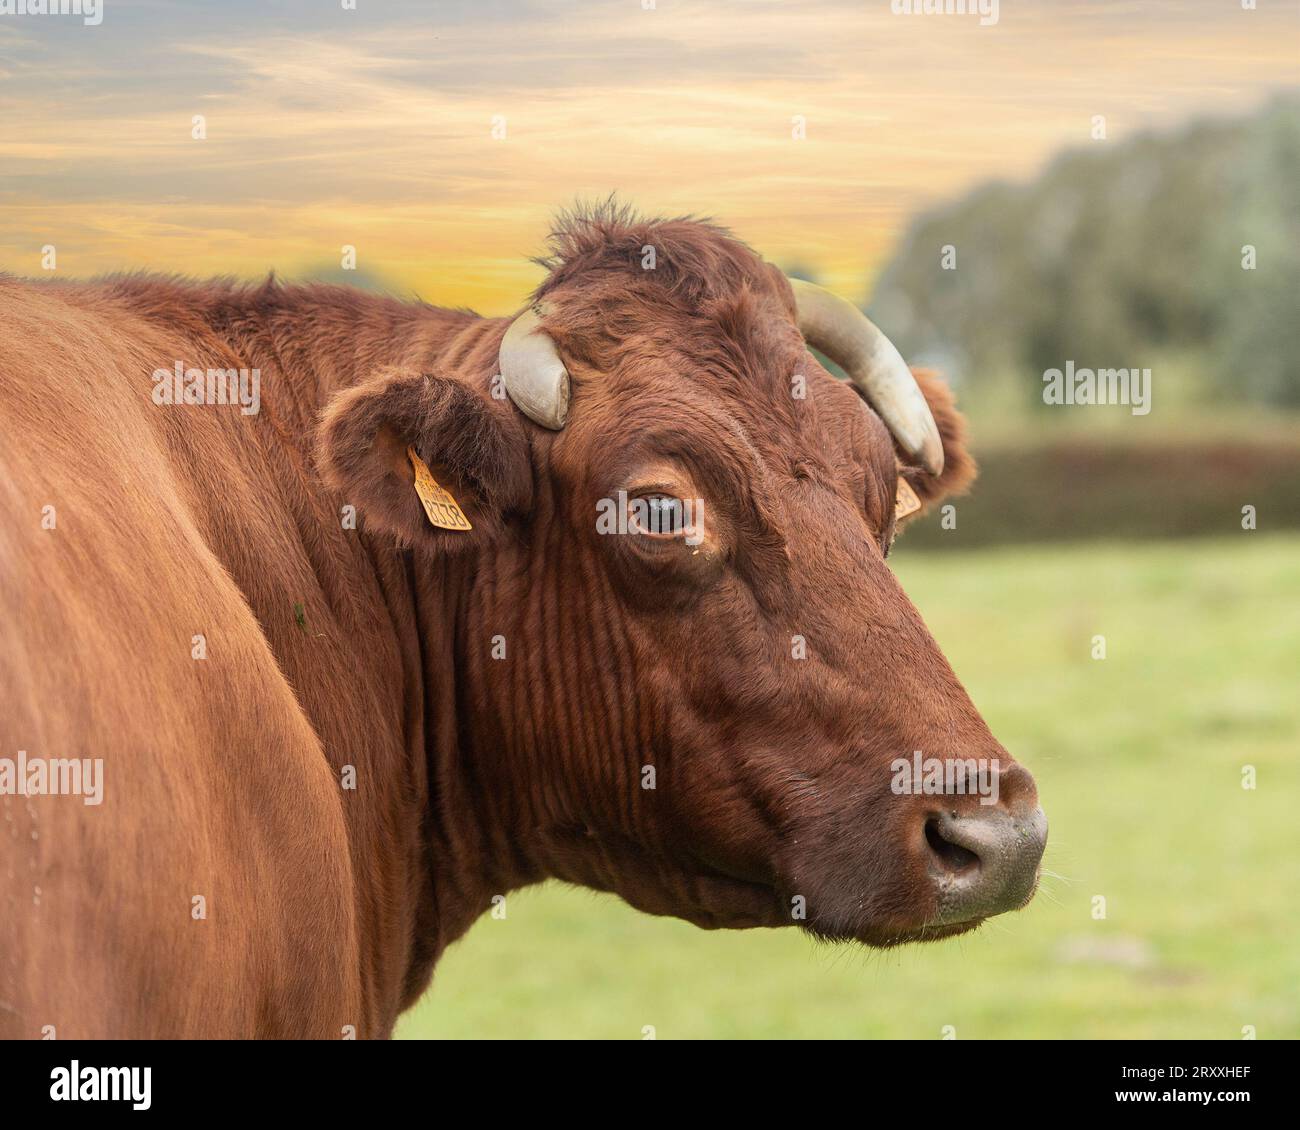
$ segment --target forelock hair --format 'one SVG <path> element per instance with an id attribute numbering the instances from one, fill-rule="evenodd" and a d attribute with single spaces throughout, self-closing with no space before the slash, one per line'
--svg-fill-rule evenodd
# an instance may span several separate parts
<path id="1" fill-rule="evenodd" d="M 629 275 L 692 307 L 737 296 L 771 271 L 758 255 L 723 227 L 706 218 L 686 216 L 671 218 L 645 218 L 612 197 L 596 204 L 580 204 L 559 214 L 547 242 L 547 254 L 534 260 L 549 273 L 533 297 L 538 298 L 578 276 L 594 278 L 612 275 Z M 645 268 L 649 248 L 653 249 L 654 269 Z"/>

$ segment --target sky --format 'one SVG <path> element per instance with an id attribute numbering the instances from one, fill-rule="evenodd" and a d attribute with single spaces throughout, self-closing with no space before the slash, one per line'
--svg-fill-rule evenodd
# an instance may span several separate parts
<path id="1" fill-rule="evenodd" d="M 991 179 L 1026 179 L 1063 148 L 1113 144 L 1145 129 L 1173 127 L 1194 117 L 1242 115 L 1300 81 L 1300 0 L 1000 0 L 995 23 L 975 14 L 905 14 L 906 0 L 382 0 L 225 0 L 105 0 L 97 27 L 74 15 L 12 14 L 22 0 L 0 0 L 0 271 L 41 275 L 43 246 L 54 245 L 60 277 L 144 269 L 193 275 L 339 272 L 344 244 L 355 247 L 357 270 L 397 293 L 500 315 L 516 311 L 541 274 L 528 258 L 541 252 L 552 215 L 561 207 L 614 193 L 646 213 L 711 215 L 782 267 L 798 267 L 860 303 L 912 217 Z M 1105 140 L 1093 138 L 1095 115 L 1105 116 Z"/>

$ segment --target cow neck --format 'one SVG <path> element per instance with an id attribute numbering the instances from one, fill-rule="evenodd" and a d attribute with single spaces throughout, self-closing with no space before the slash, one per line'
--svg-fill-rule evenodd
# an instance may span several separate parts
<path id="1" fill-rule="evenodd" d="M 417 800 L 403 811 L 417 811 L 420 828 L 404 828 L 397 840 L 418 847 L 411 858 L 378 859 L 363 842 L 352 844 L 363 943 L 374 952 L 362 954 L 369 1012 L 378 1031 L 389 1032 L 399 1010 L 411 1006 L 428 985 L 433 966 L 444 949 L 471 926 L 506 882 L 491 864 L 493 833 L 483 830 L 473 782 L 465 770 L 463 696 L 455 640 L 478 561 L 439 561 L 417 550 L 396 548 L 386 538 L 363 531 L 360 544 L 381 589 L 404 670 L 399 682 L 405 701 L 400 742 L 408 756 L 387 771 L 404 775 L 384 791 Z M 332 396 L 385 368 L 454 372 L 492 364 L 487 345 L 501 321 L 333 288 L 287 289 L 265 296 L 257 333 L 241 334 L 236 346 L 266 374 L 298 373 L 300 383 L 278 382 L 283 395 L 270 397 L 275 429 L 300 450 L 303 468 L 310 467 L 316 420 Z M 411 901 L 402 938 L 384 936 L 372 907 L 398 895 Z M 350 820 L 349 836 L 363 839 L 366 822 L 388 817 L 386 812 Z"/>
<path id="2" fill-rule="evenodd" d="M 487 749 L 484 741 L 495 741 L 500 735 L 481 733 L 474 703 L 483 678 L 481 647 L 467 649 L 467 641 L 489 641 L 495 629 L 472 613 L 483 609 L 485 573 L 499 566 L 499 559 L 491 553 L 446 561 L 423 549 L 408 552 L 423 685 L 422 736 L 426 759 L 423 841 L 426 846 L 427 884 L 421 896 L 417 927 L 416 956 L 408 989 L 412 1001 L 427 984 L 429 973 L 444 949 L 509 892 L 541 878 L 512 835 L 515 797 L 505 795 L 487 762 L 500 763 L 501 748 Z"/>
<path id="3" fill-rule="evenodd" d="M 421 548 L 408 551 L 413 576 L 412 591 L 421 656 L 424 697 L 423 722 L 427 780 L 424 837 L 430 881 L 422 925 L 429 939 L 430 964 L 492 905 L 492 898 L 521 884 L 502 845 L 503 829 L 498 826 L 491 787 L 479 779 L 474 750 L 474 721 L 470 690 L 477 676 L 463 651 L 467 640 L 486 640 L 481 625 L 469 623 L 477 584 L 501 562 L 494 552 L 449 557 Z M 484 377 L 493 370 L 502 320 L 477 319 L 442 325 L 441 336 L 424 347 L 425 366 L 444 372 Z"/>

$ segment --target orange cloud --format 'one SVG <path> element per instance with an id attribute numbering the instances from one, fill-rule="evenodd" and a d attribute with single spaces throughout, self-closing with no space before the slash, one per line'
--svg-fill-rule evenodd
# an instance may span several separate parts
<path id="1" fill-rule="evenodd" d="M 872 275 L 914 214 L 991 177 L 1023 177 L 1063 146 L 1087 144 L 1093 115 L 1105 115 L 1110 140 L 1201 112 L 1242 112 L 1291 79 L 1294 43 L 1287 13 L 1196 3 L 1023 5 L 1004 0 L 995 27 L 961 16 L 894 16 L 887 1 L 699 5 L 660 0 L 652 11 L 635 4 L 451 6 L 455 21 L 416 13 L 389 23 L 365 9 L 322 17 L 304 8 L 290 25 L 261 26 L 257 9 L 233 8 L 226 24 L 194 30 L 186 10 L 148 8 L 116 33 L 111 4 L 102 27 L 50 36 L 48 26 L 13 20 L 0 29 L 0 91 L 13 111 L 0 116 L 0 265 L 18 273 L 38 273 L 41 245 L 57 245 L 61 273 L 143 268 L 191 273 L 291 274 L 338 262 L 343 244 L 356 246 L 359 266 L 398 290 L 493 313 L 513 311 L 539 276 L 526 257 L 539 251 L 551 211 L 579 197 L 618 193 L 648 212 L 708 214 L 730 225 L 774 262 L 802 265 L 851 298 L 865 299 Z M 203 115 L 206 138 L 192 138 L 193 115 Z"/>

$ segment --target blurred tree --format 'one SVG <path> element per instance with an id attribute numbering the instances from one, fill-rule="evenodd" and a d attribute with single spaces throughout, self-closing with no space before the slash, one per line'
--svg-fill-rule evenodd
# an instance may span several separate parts
<path id="1" fill-rule="evenodd" d="M 1171 134 L 1145 134 L 1120 144 L 1062 153 L 1029 185 L 992 183 L 915 221 L 879 281 L 870 311 L 915 363 L 938 365 L 977 388 L 1014 373 L 1024 403 L 1040 403 L 1041 373 L 1070 359 L 1083 366 L 1151 366 L 1157 356 L 1197 376 L 1208 400 L 1240 396 L 1260 403 L 1300 405 L 1300 196 L 1300 99 L 1280 97 L 1253 117 L 1237 121 L 1202 121 Z M 956 269 L 944 270 L 940 257 L 948 244 L 956 248 Z M 1242 269 L 1244 246 L 1255 247 L 1255 269 Z"/>

